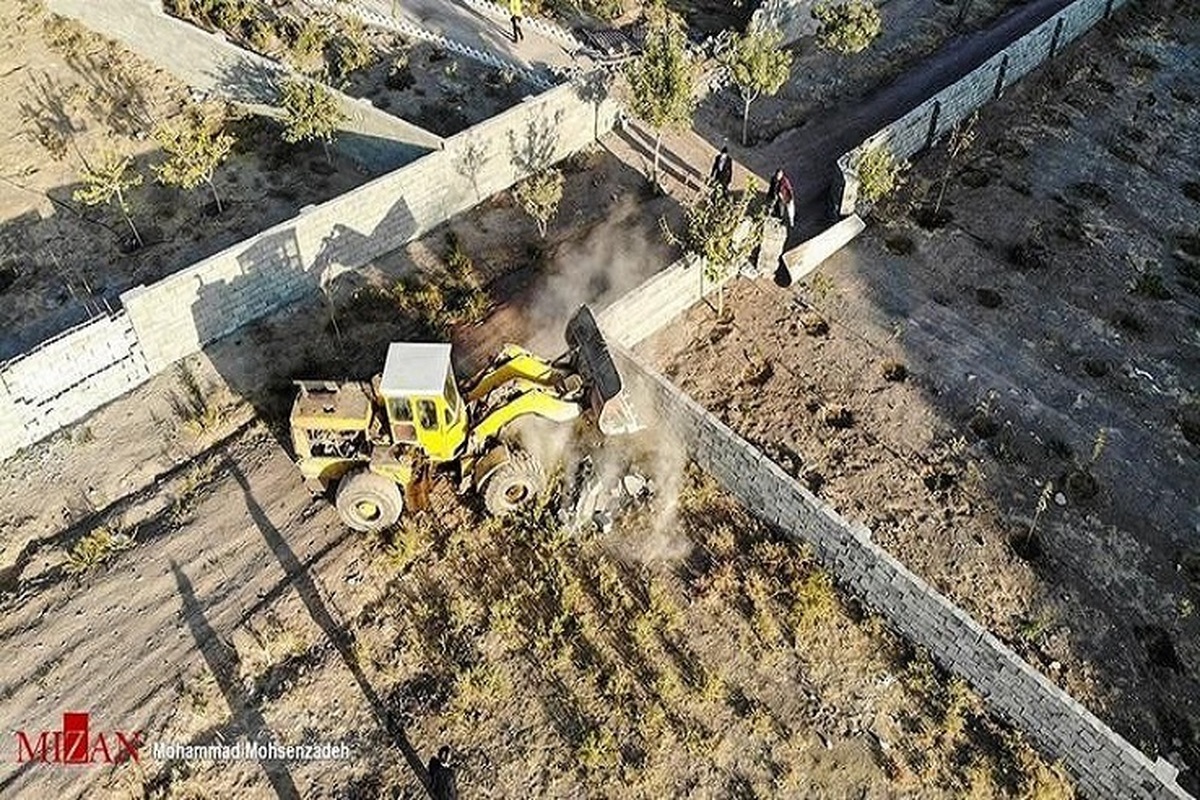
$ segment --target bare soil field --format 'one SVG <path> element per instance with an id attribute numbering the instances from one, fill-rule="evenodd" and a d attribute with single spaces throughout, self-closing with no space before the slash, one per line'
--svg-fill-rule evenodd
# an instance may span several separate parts
<path id="1" fill-rule="evenodd" d="M 233 155 L 216 171 L 215 182 L 226 208 L 217 216 L 206 186 L 190 192 L 159 185 L 149 167 L 163 158 L 151 134 L 159 124 L 172 120 L 193 101 L 187 89 L 162 70 L 75 24 L 47 14 L 39 2 L 22 0 L 0 4 L 0 113 L 9 122 L 0 149 L 4 186 L 0 203 L 0 358 L 8 357 L 85 318 L 90 307 L 140 283 L 154 281 L 295 214 L 302 206 L 330 199 L 368 180 L 351 162 L 335 156 L 333 166 L 327 165 L 319 147 L 297 147 L 281 142 L 277 123 L 230 109 L 230 129 L 238 138 Z M 73 199 L 85 163 L 96 163 L 111 153 L 131 156 L 144 182 L 127 193 L 132 216 L 147 244 L 134 250 L 130 233 L 115 205 L 87 208 Z"/>
<path id="2" fill-rule="evenodd" d="M 282 442 L 292 377 L 369 376 L 390 339 L 448 335 L 457 343 L 459 372 L 466 375 L 506 341 L 536 341 L 547 354 L 561 348 L 561 322 L 577 302 L 618 296 L 670 258 L 658 240 L 658 216 L 678 213 L 670 197 L 643 203 L 643 176 L 599 151 L 569 163 L 565 204 L 544 243 L 507 199 L 500 196 L 334 288 L 332 305 L 314 299 L 245 329 L 5 465 L 0 486 L 5 651 L 13 655 L 3 674 L 3 723 L 8 730 L 54 728 L 64 709 L 89 709 L 97 727 L 144 730 L 147 743 L 207 744 L 269 738 L 285 743 L 345 742 L 353 755 L 346 761 L 212 763 L 147 757 L 138 765 L 76 770 L 11 764 L 0 778 L 0 792 L 69 797 L 421 797 L 404 752 L 426 761 L 443 744 L 455 748 L 462 797 L 769 797 L 1071 797 L 1070 783 L 982 710 L 978 700 L 839 594 L 802 549 L 765 529 L 690 467 L 678 446 L 654 434 L 627 443 L 612 458 L 631 458 L 656 481 L 657 495 L 607 535 L 569 535 L 547 514 L 498 525 L 440 483 L 430 511 L 416 512 L 388 538 L 368 540 L 344 530 L 328 502 L 309 498 Z M 482 324 L 449 326 L 444 314 L 404 315 L 397 308 L 412 291 L 391 292 L 397 277 L 444 271 L 451 230 L 492 306 Z M 109 537 L 100 557 L 81 548 Z"/>
<path id="3" fill-rule="evenodd" d="M 869 525 L 883 544 L 1148 753 L 1187 767 L 1180 780 L 1195 792 L 1200 760 L 1200 469 L 1200 381 L 1200 304 L 1197 281 L 1198 155 L 1200 76 L 1194 54 L 1198 22 L 1181 6 L 1162 4 L 1126 14 L 992 107 L 974 125 L 974 141 L 953 161 L 942 150 L 920 160 L 903 194 L 876 210 L 874 226 L 792 292 L 743 281 L 729 290 L 732 324 L 714 324 L 712 309 L 698 308 L 640 349 L 685 389 L 849 515 Z M 761 387 L 746 378 L 764 374 L 771 376 Z"/>

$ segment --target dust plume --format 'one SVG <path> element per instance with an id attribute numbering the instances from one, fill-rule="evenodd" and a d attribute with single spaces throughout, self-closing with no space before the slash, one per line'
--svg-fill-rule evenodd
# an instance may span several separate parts
<path id="1" fill-rule="evenodd" d="M 552 269 L 541 279 L 527 313 L 534 351 L 553 352 L 563 346 L 562 331 L 571 314 L 582 304 L 588 304 L 596 311 L 625 294 L 669 262 L 668 248 L 657 235 L 657 226 L 649 228 L 633 199 L 624 198 L 614 205 L 608 216 L 579 241 L 565 243 L 556 251 Z"/>

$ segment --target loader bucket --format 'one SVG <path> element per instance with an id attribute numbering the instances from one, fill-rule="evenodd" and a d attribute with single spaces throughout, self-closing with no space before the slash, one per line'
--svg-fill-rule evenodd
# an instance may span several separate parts
<path id="1" fill-rule="evenodd" d="M 574 366 L 589 388 L 591 404 L 597 416 L 597 425 L 604 435 L 618 435 L 636 432 L 644 427 L 638 419 L 626 395 L 621 377 L 602 333 L 589 307 L 584 304 L 567 323 L 565 336 Z"/>

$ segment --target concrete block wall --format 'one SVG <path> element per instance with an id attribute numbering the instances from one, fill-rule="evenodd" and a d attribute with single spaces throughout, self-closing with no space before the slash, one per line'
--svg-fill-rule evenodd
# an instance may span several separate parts
<path id="1" fill-rule="evenodd" d="M 520 148 L 532 129 L 547 160 L 553 163 L 587 146 L 612 128 L 618 110 L 613 100 L 585 101 L 575 85 L 566 83 L 445 141 L 445 147 L 325 203 L 304 209 L 294 217 L 149 286 L 138 286 L 120 296 L 123 310 L 50 341 L 0 368 L 0 458 L 6 457 L 133 388 L 181 358 L 297 298 L 312 293 L 343 270 L 356 268 L 418 237 L 494 193 L 508 188 L 525 175 L 514 163 L 511 142 Z M 474 184 L 460 169 L 463 151 L 473 147 L 484 153 Z"/>
<path id="2" fill-rule="evenodd" d="M 0 454 L 8 454 L 59 429 L 148 379 L 149 372 L 129 317 L 123 312 L 101 316 L 43 343 L 33 350 L 0 366 Z"/>
<path id="3" fill-rule="evenodd" d="M 1191 797 L 1176 784 L 1177 771 L 1164 760 L 1152 761 L 1032 667 L 970 617 L 872 541 L 869 529 L 841 517 L 835 510 L 801 486 L 772 461 L 665 379 L 616 346 L 628 341 L 621 331 L 636 320 L 613 315 L 601 318 L 628 384 L 643 390 L 657 408 L 660 420 L 686 443 L 699 466 L 712 475 L 757 516 L 811 547 L 842 588 L 857 596 L 911 642 L 926 648 L 940 665 L 968 680 L 993 710 L 1023 732 L 1047 755 L 1063 762 L 1089 796 L 1098 798 L 1159 799 Z M 663 325 L 669 316 L 655 317 Z"/>
<path id="4" fill-rule="evenodd" d="M 975 111 L 997 97 L 1003 90 L 1058 53 L 1111 12 L 1123 6 L 1127 0 L 1077 0 L 1029 32 L 1005 47 L 975 69 L 869 137 L 858 147 L 847 154 L 849 162 L 862 149 L 885 144 L 897 158 L 910 158 L 932 144 Z M 847 164 L 838 161 L 843 173 L 843 186 L 854 186 L 857 182 Z M 843 207 L 849 198 L 843 196 Z"/>
<path id="5" fill-rule="evenodd" d="M 272 107 L 277 105 L 276 84 L 292 72 L 281 64 L 231 44 L 220 33 L 209 33 L 164 13 L 160 3 L 134 0 L 47 0 L 52 12 L 72 18 L 94 31 L 119 42 L 153 63 L 160 65 L 193 88 L 252 106 Z M 441 137 L 374 107 L 368 100 L 352 98 L 331 89 L 346 115 L 336 147 L 374 173 L 394 169 L 441 145 Z"/>
<path id="6" fill-rule="evenodd" d="M 537 131 L 551 131 L 551 135 L 538 134 L 548 159 L 554 162 L 590 144 L 598 115 L 600 134 L 611 128 L 616 111 L 611 100 L 596 106 L 580 99 L 574 85 L 562 85 L 446 141 L 446 147 L 325 203 L 302 211 L 299 215 L 154 284 L 138 287 L 120 296 L 133 324 L 152 374 L 214 340 L 317 288 L 342 270 L 359 267 L 425 233 L 493 193 L 508 188 L 524 174 L 514 165 L 509 141 L 524 142 L 532 124 Z M 475 176 L 479 191 L 460 170 L 462 152 L 470 147 L 482 148 L 485 156 Z"/>

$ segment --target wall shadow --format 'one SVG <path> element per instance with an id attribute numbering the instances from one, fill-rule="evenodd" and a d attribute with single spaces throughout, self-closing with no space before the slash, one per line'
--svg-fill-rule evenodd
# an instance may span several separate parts
<path id="1" fill-rule="evenodd" d="M 172 559 L 170 566 L 179 590 L 182 606 L 181 614 L 193 637 L 233 716 L 232 726 L 248 739 L 258 740 L 270 731 L 261 712 L 245 695 L 237 668 L 237 654 L 211 626 L 188 578 L 181 568 Z M 285 763 L 265 758 L 260 763 L 276 796 L 282 800 L 298 799 L 300 794 Z"/>
<path id="2" fill-rule="evenodd" d="M 294 394 L 293 378 L 366 379 L 381 368 L 386 344 L 359 323 L 399 316 L 394 304 L 375 303 L 372 293 L 364 292 L 366 280 L 360 266 L 371 261 L 370 255 L 400 247 L 416 233 L 419 226 L 404 198 L 397 198 L 381 221 L 368 232 L 359 231 L 350 224 L 336 223 L 320 242 L 310 264 L 304 264 L 294 227 L 278 231 L 252 242 L 236 255 L 240 273 L 231 281 L 220 280 L 203 284 L 189 311 L 212 365 L 233 394 L 249 402 L 284 450 L 291 452 L 288 418 Z M 269 330 L 278 322 L 270 314 L 295 302 L 304 303 L 307 312 L 277 323 L 289 328 L 283 333 Z"/>

